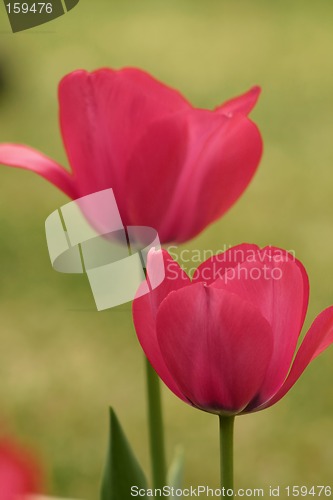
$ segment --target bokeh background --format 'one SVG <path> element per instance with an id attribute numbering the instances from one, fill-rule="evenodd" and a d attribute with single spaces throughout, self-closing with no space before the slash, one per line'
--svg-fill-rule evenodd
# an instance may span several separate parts
<path id="1" fill-rule="evenodd" d="M 228 214 L 185 247 L 215 250 L 245 241 L 291 248 L 307 267 L 312 287 L 307 327 L 316 314 L 333 302 L 333 3 L 329 0 L 300 0 L 272 2 L 261 0 L 136 0 L 82 2 L 73 11 L 47 25 L 12 36 L 3 5 L 0 10 L 0 64 L 1 68 L 0 141 L 22 142 L 36 147 L 68 166 L 60 137 L 57 118 L 57 83 L 63 75 L 77 68 L 139 66 L 184 93 L 195 106 L 210 108 L 258 83 L 264 89 L 259 103 L 252 116 L 263 133 L 265 151 L 261 166 L 247 192 Z M 106 450 L 109 404 L 114 406 L 145 470 L 149 472 L 147 445 L 143 357 L 135 337 L 129 305 L 98 313 L 85 277 L 59 274 L 51 269 L 44 234 L 45 217 L 69 200 L 44 180 L 26 172 L 0 166 L 0 295 L 0 420 L 2 428 L 12 432 L 37 451 L 47 470 L 47 490 L 50 494 L 85 499 L 97 499 Z M 267 411 L 236 419 L 236 484 L 240 487 L 331 484 L 333 456 L 333 349 L 317 359 L 283 401 Z M 186 453 L 186 484 L 218 486 L 217 418 L 185 406 L 165 389 L 163 393 L 169 461 L 177 445 L 183 443 Z"/>

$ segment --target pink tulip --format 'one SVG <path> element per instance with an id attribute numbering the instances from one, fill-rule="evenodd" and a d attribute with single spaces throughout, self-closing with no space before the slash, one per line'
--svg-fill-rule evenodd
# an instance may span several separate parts
<path id="1" fill-rule="evenodd" d="M 64 77 L 59 86 L 60 122 L 61 131 L 72 173 L 66 170 L 55 161 L 24 145 L 0 144 L 0 163 L 33 171 L 42 176 L 74 199 L 108 188 L 113 188 L 124 225 L 145 225 L 157 229 L 162 242 L 173 241 L 182 242 L 194 237 L 209 224 L 220 217 L 236 202 L 251 180 L 259 163 L 262 152 L 261 137 L 256 125 L 246 117 L 256 103 L 261 89 L 255 87 L 246 93 L 219 106 L 213 111 L 195 108 L 177 91 L 159 82 L 148 74 L 138 69 L 127 68 L 121 70 L 101 69 L 94 72 L 76 71 Z"/>
<path id="2" fill-rule="evenodd" d="M 40 493 L 42 480 L 40 468 L 34 459 L 24 450 L 11 440 L 7 438 L 0 438 L 0 500 L 13 500 L 24 499 L 26 495 Z"/>
<path id="3" fill-rule="evenodd" d="M 243 244 L 233 248 L 206 261 L 196 271 L 192 281 L 166 251 L 163 251 L 166 275 L 164 282 L 149 294 L 135 299 L 133 306 L 134 323 L 140 343 L 153 367 L 168 387 L 180 398 L 187 403 L 203 410 L 222 415 L 233 415 L 257 411 L 269 407 L 281 399 L 295 383 L 309 363 L 333 342 L 333 307 L 324 310 L 313 322 L 294 358 L 297 344 L 307 310 L 309 291 L 307 274 L 302 264 L 286 251 L 270 247 L 260 249 L 254 245 Z M 149 255 L 148 266 L 148 277 L 153 275 L 157 260 L 154 253 Z"/>

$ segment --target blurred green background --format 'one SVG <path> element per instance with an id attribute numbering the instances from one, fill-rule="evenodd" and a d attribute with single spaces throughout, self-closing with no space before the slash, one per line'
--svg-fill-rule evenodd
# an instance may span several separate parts
<path id="1" fill-rule="evenodd" d="M 266 148 L 260 169 L 245 195 L 225 216 L 186 247 L 215 250 L 247 240 L 261 245 L 272 244 L 294 250 L 310 272 L 311 294 L 307 326 L 320 311 L 333 303 L 333 3 L 329 0 L 302 0 L 271 2 L 260 0 L 135 0 L 82 2 L 67 15 L 37 29 L 12 35 L 3 5 L 0 10 L 0 61 L 3 77 L 3 90 L 0 100 L 0 141 L 22 142 L 38 148 L 68 166 L 60 136 L 57 119 L 57 83 L 63 75 L 77 68 L 139 66 L 185 94 L 196 106 L 210 108 L 258 83 L 263 87 L 262 97 L 252 116 L 262 131 Z M 61 275 L 51 269 L 44 236 L 44 221 L 49 214 L 68 200 L 64 195 L 42 179 L 31 173 L 0 167 L 1 334 L 0 359 L 0 422 L 37 451 L 46 465 L 49 494 L 85 499 L 96 499 L 106 450 L 109 403 L 114 406 L 141 462 L 148 469 L 143 357 L 135 337 L 129 305 L 97 314 L 87 281 L 83 276 Z M 317 359 L 283 401 L 267 411 L 236 419 L 236 482 L 238 487 L 266 487 L 270 485 L 331 484 L 333 456 L 333 349 Z M 186 484 L 218 486 L 217 418 L 185 406 L 165 389 L 163 393 L 169 461 L 177 444 L 182 443 L 186 451 Z"/>

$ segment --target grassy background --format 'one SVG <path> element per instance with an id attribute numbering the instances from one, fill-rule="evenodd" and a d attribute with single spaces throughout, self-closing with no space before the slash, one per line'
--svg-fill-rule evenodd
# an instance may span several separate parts
<path id="1" fill-rule="evenodd" d="M 226 245 L 247 241 L 261 245 L 272 244 L 295 250 L 308 269 L 311 283 L 311 299 L 307 324 L 324 308 L 333 303 L 333 58 L 332 1 L 301 0 L 272 2 L 261 0 L 139 0 L 82 2 L 69 14 L 37 29 L 12 35 L 2 5 L 0 12 L 0 58 L 5 87 L 1 97 L 0 141 L 26 142 L 67 164 L 58 129 L 56 87 L 61 76 L 80 67 L 91 70 L 101 66 L 140 66 L 184 93 L 196 106 L 211 107 L 257 83 L 264 89 L 253 117 L 262 129 L 266 151 L 258 175 L 237 205 L 222 219 L 189 244 L 188 248 L 217 250 Z M 114 405 L 140 460 L 148 471 L 142 356 L 133 330 L 129 305 L 97 314 L 86 279 L 81 276 L 62 275 L 51 270 L 44 237 L 44 219 L 68 199 L 36 175 L 0 167 L 0 250 L 1 254 L 0 307 L 0 420 L 23 440 L 37 449 L 47 467 L 49 494 L 86 499 L 96 499 L 107 439 L 107 405 Z M 284 401 L 266 411 L 236 420 L 236 479 L 238 487 L 266 487 L 270 485 L 331 484 L 333 456 L 333 350 L 315 362 Z M 186 407 L 165 389 L 164 394 L 169 460 L 177 443 L 183 443 L 187 452 L 186 484 L 218 485 L 217 418 Z"/>

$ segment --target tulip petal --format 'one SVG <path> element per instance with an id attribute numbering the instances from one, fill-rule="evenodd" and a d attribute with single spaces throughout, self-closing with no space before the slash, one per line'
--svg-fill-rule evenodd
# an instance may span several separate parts
<path id="1" fill-rule="evenodd" d="M 169 237 L 177 235 L 177 241 L 181 242 L 192 238 L 201 232 L 206 226 L 219 218 L 232 206 L 245 190 L 254 175 L 259 163 L 262 153 L 262 140 L 256 125 L 244 116 L 239 114 L 230 118 L 198 109 L 192 116 L 189 122 L 189 141 L 187 159 L 180 179 L 165 223 L 168 227 Z"/>
<path id="2" fill-rule="evenodd" d="M 53 160 L 44 155 L 38 151 L 24 145 L 12 144 L 8 143 L 0 144 L 0 163 L 10 166 L 29 170 L 38 174 L 50 182 L 70 197 L 75 199 L 76 195 L 76 190 L 74 185 L 72 176 L 66 170 Z"/>
<path id="3" fill-rule="evenodd" d="M 210 412 L 235 414 L 240 412 L 256 394 L 264 379 L 271 354 L 272 344 L 271 327 L 254 306 L 233 294 L 198 283 L 171 293 L 167 297 L 160 305 L 157 316 L 157 338 L 165 363 L 181 391 L 193 405 Z"/>
<path id="4" fill-rule="evenodd" d="M 261 137 L 256 126 L 242 114 L 231 118 L 202 110 L 191 110 L 151 124 L 145 135 L 134 150 L 127 169 L 127 191 L 131 222 L 138 225 L 144 221 L 153 227 L 158 227 L 161 241 L 174 241 L 181 242 L 191 239 L 230 208 L 248 185 L 259 163 L 262 151 Z"/>
<path id="5" fill-rule="evenodd" d="M 188 130 L 186 121 L 180 118 L 171 117 L 154 123 L 146 132 L 139 144 L 134 150 L 132 157 L 128 163 L 126 180 L 127 192 L 127 211 L 129 218 L 134 225 L 148 225 L 155 228 L 159 228 L 159 237 L 161 241 L 171 241 L 173 237 L 166 228 L 165 220 L 168 219 L 175 191 L 186 159 Z"/>
<path id="6" fill-rule="evenodd" d="M 112 187 L 114 191 L 124 223 L 128 223 L 126 215 L 127 195 L 124 172 L 132 148 L 152 121 L 174 113 L 189 106 L 183 97 L 177 92 L 160 83 L 142 71 L 130 68 L 118 71 L 103 69 L 90 73 L 83 71 L 77 71 L 67 75 L 59 84 L 60 120 L 64 144 L 79 186 L 81 195 Z"/>
<path id="7" fill-rule="evenodd" d="M 268 408 L 280 400 L 292 387 L 297 381 L 311 361 L 317 357 L 333 343 L 333 306 L 331 306 L 318 315 L 312 324 L 301 345 L 297 353 L 288 376 L 281 388 L 270 400 L 259 407 L 258 409 Z"/>
<path id="8" fill-rule="evenodd" d="M 309 293 L 308 279 L 302 264 L 284 250 L 268 247 L 259 251 L 250 259 L 227 272 L 221 280 L 217 280 L 212 286 L 221 289 L 227 290 L 250 302 L 258 308 L 272 327 L 274 346 L 272 356 L 265 380 L 258 396 L 262 402 L 271 398 L 282 385 L 289 371 L 296 347 L 299 335 L 302 328 L 306 313 Z"/>
<path id="9" fill-rule="evenodd" d="M 256 104 L 261 92 L 261 88 L 258 86 L 253 86 L 250 90 L 243 94 L 235 98 L 229 100 L 224 103 L 216 108 L 215 111 L 230 116 L 236 113 L 239 113 L 247 115 L 252 111 Z"/>
<path id="10" fill-rule="evenodd" d="M 176 261 L 172 259 L 172 258 L 166 250 L 163 249 L 159 250 L 151 250 L 148 255 L 147 266 L 147 277 L 148 281 L 154 282 L 154 275 L 157 276 L 160 272 L 159 268 L 160 264 L 160 253 L 163 257 L 165 275 L 164 279 L 160 285 L 155 288 L 148 294 L 146 294 L 146 298 L 149 299 L 149 302 L 154 320 L 156 320 L 157 311 L 161 303 L 171 292 L 191 285 L 191 280 L 185 272 Z"/>
<path id="11" fill-rule="evenodd" d="M 166 385 L 180 398 L 184 399 L 165 364 L 160 351 L 156 336 L 156 317 L 158 308 L 163 301 L 171 292 L 190 285 L 190 279 L 177 263 L 173 260 L 165 250 L 160 250 L 163 254 L 165 270 L 165 279 L 160 285 L 149 293 L 135 299 L 133 303 L 133 318 L 135 327 L 139 341 L 147 357 L 155 370 Z M 147 267 L 147 278 L 152 277 L 154 273 L 155 266 L 158 266 L 160 261 L 157 257 L 156 252 L 149 252 Z"/>
<path id="12" fill-rule="evenodd" d="M 213 256 L 201 264 L 196 270 L 191 281 L 194 283 L 199 282 L 205 282 L 208 286 L 218 279 L 221 279 L 225 272 L 243 262 L 248 258 L 257 253 L 260 248 L 256 245 L 244 243 L 230 248 L 224 252 Z"/>

